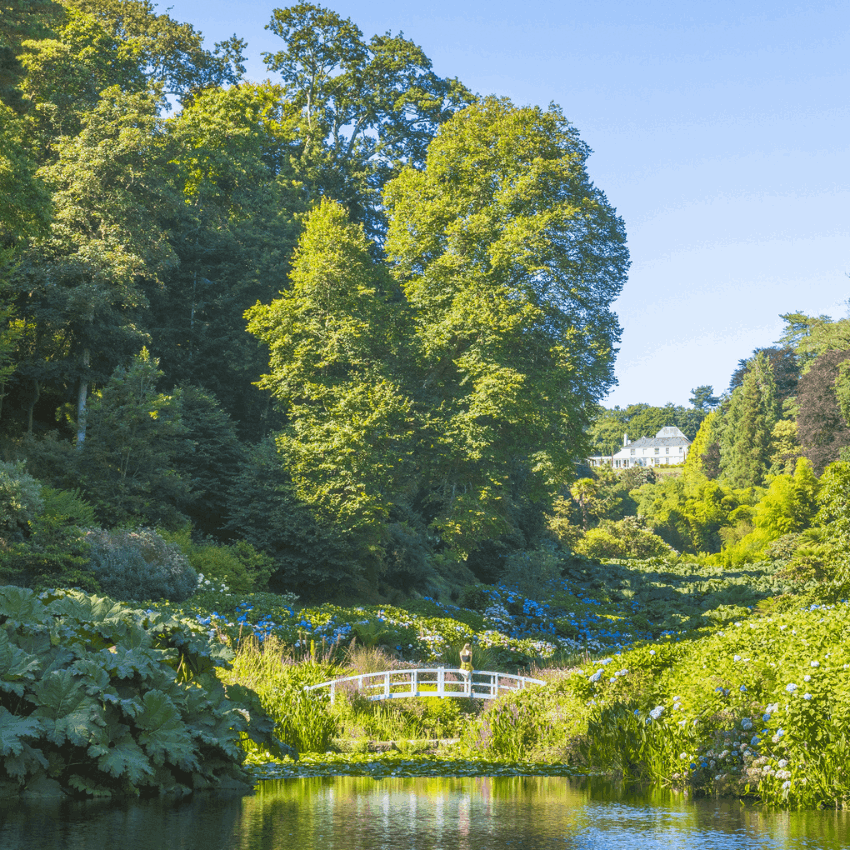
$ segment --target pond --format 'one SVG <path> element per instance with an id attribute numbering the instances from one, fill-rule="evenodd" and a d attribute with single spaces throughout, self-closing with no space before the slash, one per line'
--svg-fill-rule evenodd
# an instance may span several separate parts
<path id="1" fill-rule="evenodd" d="M 523 850 L 596 850 L 600 848 L 654 850 L 742 850 L 750 848 L 835 850 L 850 847 L 850 812 L 772 812 L 733 800 L 693 800 L 666 792 L 628 789 L 605 781 L 585 778 L 519 777 L 393 778 L 343 777 L 263 781 L 252 796 L 199 795 L 186 801 L 149 800 L 120 804 L 105 802 L 3 802 L 0 806 L 0 849 L 7 850 L 261 850 L 481 850 L 516 848 Z"/>

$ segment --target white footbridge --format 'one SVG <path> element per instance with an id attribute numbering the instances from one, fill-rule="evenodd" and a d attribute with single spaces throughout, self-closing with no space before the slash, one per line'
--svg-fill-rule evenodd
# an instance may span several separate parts
<path id="1" fill-rule="evenodd" d="M 474 670 L 470 673 L 458 668 L 437 667 L 433 668 L 401 669 L 350 676 L 304 687 L 306 691 L 328 690 L 331 704 L 339 692 L 358 692 L 370 701 L 423 697 L 493 699 L 532 686 L 545 685 L 543 680 L 506 673 Z"/>

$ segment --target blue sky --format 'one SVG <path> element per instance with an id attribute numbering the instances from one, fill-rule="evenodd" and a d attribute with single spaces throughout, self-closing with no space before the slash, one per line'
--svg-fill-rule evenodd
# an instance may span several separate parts
<path id="1" fill-rule="evenodd" d="M 422 46 L 440 76 L 456 76 L 475 92 L 508 96 L 518 104 L 558 104 L 593 150 L 588 173 L 625 220 L 632 260 L 631 276 L 615 306 L 624 330 L 616 370 L 619 383 L 604 404 L 687 404 L 691 388 L 705 383 L 723 391 L 739 359 L 775 341 L 783 326 L 778 314 L 796 311 L 846 317 L 850 280 L 850 3 L 838 2 L 586 2 L 439 0 L 427 4 L 376 0 L 341 0 L 322 4 L 353 20 L 368 38 L 377 32 L 400 31 Z M 171 16 L 193 23 L 212 42 L 235 33 L 248 41 L 248 78 L 258 80 L 268 76 L 259 54 L 280 49 L 280 39 L 264 30 L 275 4 L 213 0 L 172 0 Z"/>

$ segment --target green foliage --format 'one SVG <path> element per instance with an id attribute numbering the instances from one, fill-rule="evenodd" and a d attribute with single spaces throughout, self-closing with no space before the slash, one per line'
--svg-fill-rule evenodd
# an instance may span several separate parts
<path id="1" fill-rule="evenodd" d="M 483 542 L 519 530 L 514 511 L 517 504 L 551 502 L 559 482 L 571 478 L 574 457 L 587 453 L 583 431 L 611 380 L 612 352 L 620 331 L 609 305 L 619 292 L 629 263 L 622 222 L 588 178 L 584 165 L 589 151 L 557 109 L 517 108 L 507 101 L 492 98 L 464 109 L 443 125 L 430 145 L 425 170 L 406 169 L 387 188 L 384 195 L 390 221 L 386 249 L 413 315 L 418 366 L 416 404 L 423 413 L 424 437 L 419 453 L 426 475 L 432 527 L 448 550 L 464 556 Z M 561 247 L 589 228 L 590 237 L 580 240 L 581 260 Z"/>
<path id="2" fill-rule="evenodd" d="M 5 249 L 12 243 L 26 236 L 38 234 L 46 229 L 50 215 L 50 199 L 44 185 L 36 176 L 37 165 L 28 151 L 25 142 L 25 125 L 9 107 L 0 102 L 0 249 Z"/>
<path id="3" fill-rule="evenodd" d="M 575 551 L 592 558 L 636 558 L 640 559 L 653 557 L 676 556 L 676 551 L 660 537 L 645 527 L 644 523 L 637 517 L 626 517 L 619 521 L 603 520 L 599 526 L 588 531 L 575 547 Z"/>
<path id="4" fill-rule="evenodd" d="M 711 461 L 711 457 L 708 453 L 711 447 L 719 442 L 720 432 L 720 414 L 716 411 L 711 411 L 703 420 L 695 437 L 689 449 L 684 465 L 685 473 L 697 472 L 710 478 L 716 478 L 719 470 L 715 469 Z"/>
<path id="5" fill-rule="evenodd" d="M 775 384 L 771 367 L 765 354 L 759 353 L 751 362 L 740 387 L 733 392 L 728 410 L 724 413 L 721 437 L 721 467 L 723 479 L 736 489 L 763 485 L 770 465 L 772 432 L 779 414 Z"/>
<path id="6" fill-rule="evenodd" d="M 656 533 L 677 550 L 688 552 L 719 552 L 723 542 L 723 532 L 741 522 L 747 524 L 747 512 L 758 499 L 758 492 L 750 489 L 734 490 L 695 471 L 676 479 L 666 479 L 654 484 L 644 484 L 637 491 L 638 513 Z"/>
<path id="7" fill-rule="evenodd" d="M 801 378 L 797 395 L 797 432 L 803 454 L 810 460 L 815 471 L 820 474 L 827 465 L 840 458 L 850 444 L 850 428 L 842 413 L 838 397 L 839 388 L 842 384 L 842 365 L 850 361 L 850 350 L 830 351 L 823 353 L 811 362 L 805 375 Z"/>
<path id="8" fill-rule="evenodd" d="M 616 770 L 627 776 L 709 793 L 756 794 L 768 804 L 798 807 L 846 807 L 850 801 L 846 736 L 842 730 L 850 718 L 849 659 L 845 637 L 850 608 L 844 604 L 727 622 L 724 629 L 687 642 L 647 645 L 586 665 L 558 683 L 507 697 L 483 715 L 464 740 L 480 747 L 484 756 L 528 754 L 554 761 L 572 757 L 597 769 Z"/>
<path id="9" fill-rule="evenodd" d="M 276 566 L 272 558 L 243 540 L 237 541 L 230 545 L 218 544 L 212 541 L 195 542 L 192 537 L 191 528 L 187 526 L 179 531 L 171 533 L 165 532 L 162 535 L 165 540 L 178 546 L 192 568 L 198 575 L 199 581 L 208 580 L 233 592 L 238 593 L 266 590 L 269 578 L 275 570 Z"/>
<path id="10" fill-rule="evenodd" d="M 20 541 L 25 535 L 29 536 L 29 527 L 32 522 L 43 511 L 44 503 L 39 482 L 24 471 L 24 463 L 8 463 L 0 462 L 0 534 L 5 543 Z"/>
<path id="11" fill-rule="evenodd" d="M 222 408 L 215 397 L 193 386 L 183 386 L 175 393 L 184 437 L 182 448 L 173 458 L 175 472 L 190 487 L 190 495 L 183 506 L 185 512 L 202 533 L 220 533 L 228 515 L 228 495 L 245 460 L 245 449 L 238 439 L 233 421 Z"/>
<path id="12" fill-rule="evenodd" d="M 285 645 L 272 638 L 260 644 L 253 640 L 243 641 L 240 645 L 231 669 L 225 676 L 225 681 L 239 684 L 256 692 L 263 708 L 274 719 L 275 736 L 300 752 L 325 752 L 336 734 L 337 725 L 325 693 L 305 693 L 304 686 L 325 681 L 339 675 L 339 669 L 332 664 L 312 661 L 304 664 L 296 664 Z"/>
<path id="13" fill-rule="evenodd" d="M 299 117 L 295 157 L 300 177 L 313 198 L 331 198 L 344 206 L 372 238 L 382 238 L 386 227 L 379 193 L 384 185 L 405 164 L 422 168 L 428 145 L 440 124 L 474 98 L 456 79 L 442 79 L 432 72 L 431 62 L 420 47 L 402 36 L 389 33 L 373 36 L 367 44 L 355 23 L 331 10 L 311 3 L 302 2 L 286 8 L 274 10 L 267 28 L 284 41 L 284 49 L 262 55 L 269 69 L 280 74 L 287 100 Z"/>
<path id="14" fill-rule="evenodd" d="M 230 784 L 248 790 L 239 737 L 247 735 L 274 749 L 270 723 L 251 692 L 237 685 L 225 689 L 215 676 L 215 668 L 225 666 L 233 654 L 222 645 L 209 640 L 197 623 L 127 608 L 108 599 L 60 590 L 37 597 L 30 590 L 3 586 L 0 591 L 0 762 L 5 777 L 23 789 L 47 776 L 73 796 L 130 796 L 142 793 L 186 793 L 194 789 Z"/>
<path id="15" fill-rule="evenodd" d="M 155 361 L 144 348 L 128 368 L 118 367 L 91 404 L 87 436 L 80 453 L 80 483 L 87 496 L 94 503 L 100 520 L 109 524 L 137 521 L 176 523 L 180 517 L 176 507 L 187 497 L 187 485 L 175 469 L 175 460 L 183 445 L 184 428 L 176 399 L 156 392 L 156 383 L 162 375 Z"/>
<path id="16" fill-rule="evenodd" d="M 285 467 L 273 441 L 269 440 L 258 445 L 251 452 L 230 493 L 228 527 L 258 550 L 273 558 L 276 568 L 269 582 L 273 589 L 279 591 L 295 591 L 313 598 L 331 593 L 338 587 L 349 588 L 357 565 L 352 563 L 353 554 L 340 532 L 319 523 L 307 504 L 300 500 L 290 475 Z"/>
<path id="17" fill-rule="evenodd" d="M 60 490 L 44 486 L 23 471 L 23 464 L 0 464 L 0 486 L 7 500 L 3 514 L 6 519 L 3 545 L 0 549 L 0 576 L 3 582 L 32 586 L 77 586 L 94 592 L 100 589 L 97 580 L 85 569 L 88 563 L 88 551 L 80 528 L 94 524 L 94 511 L 78 491 Z"/>
<path id="18" fill-rule="evenodd" d="M 91 548 L 90 557 L 90 568 L 108 595 L 121 600 L 154 601 L 164 599 L 179 602 L 185 600 L 198 588 L 198 575 L 177 545 L 168 543 L 152 529 L 106 531 L 97 529 L 86 532 L 85 539 Z"/>
<path id="19" fill-rule="evenodd" d="M 278 436 L 278 446 L 300 498 L 311 507 L 321 522 L 344 530 L 358 554 L 356 568 L 376 574 L 392 500 L 410 474 L 411 436 L 411 403 L 397 377 L 404 364 L 397 361 L 399 320 L 392 303 L 396 289 L 385 269 L 372 262 L 362 229 L 350 224 L 341 206 L 326 201 L 309 216 L 294 262 L 291 288 L 269 307 L 258 305 L 248 313 L 249 329 L 270 346 L 271 372 L 262 382 L 282 404 L 290 425 Z"/>

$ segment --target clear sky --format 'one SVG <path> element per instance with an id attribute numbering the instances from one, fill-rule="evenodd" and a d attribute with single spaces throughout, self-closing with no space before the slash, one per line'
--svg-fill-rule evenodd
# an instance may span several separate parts
<path id="1" fill-rule="evenodd" d="M 593 151 L 588 172 L 625 221 L 632 261 L 630 277 L 616 306 L 623 332 L 616 370 L 619 381 L 605 405 L 687 403 L 691 388 L 705 383 L 723 391 L 739 359 L 775 341 L 783 327 L 779 314 L 796 311 L 845 317 L 850 287 L 850 2 L 722 0 L 684 2 L 555 0 L 433 0 L 427 3 L 380 0 L 334 0 L 323 4 L 355 22 L 367 37 L 390 30 L 421 44 L 440 76 L 455 76 L 476 93 L 509 96 L 519 105 L 558 103 Z M 248 78 L 258 80 L 269 76 L 259 54 L 279 50 L 282 42 L 264 28 L 275 5 L 245 0 L 170 0 L 172 17 L 192 23 L 212 42 L 235 33 L 248 41 Z"/>

